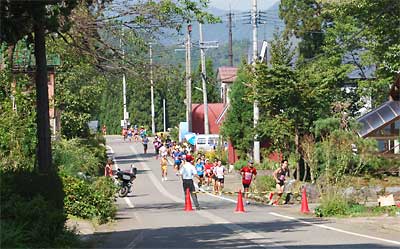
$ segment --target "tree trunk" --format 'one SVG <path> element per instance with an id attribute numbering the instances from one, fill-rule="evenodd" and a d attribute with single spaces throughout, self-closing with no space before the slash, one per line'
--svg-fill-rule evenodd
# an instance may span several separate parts
<path id="1" fill-rule="evenodd" d="M 300 155 L 300 150 L 299 137 L 299 133 L 297 128 L 295 128 L 295 153 L 298 155 Z M 297 160 L 297 163 L 296 178 L 299 182 L 300 180 L 300 160 Z"/>
<path id="2" fill-rule="evenodd" d="M 37 137 L 38 141 L 37 154 L 38 169 L 40 173 L 46 174 L 50 172 L 52 167 L 51 142 L 50 132 L 49 115 L 48 85 L 48 79 L 46 55 L 45 40 L 44 17 L 45 13 L 44 4 L 39 4 L 35 6 L 34 38 L 34 51 L 36 63 L 36 73 L 35 77 L 36 87 L 36 98 L 37 120 Z"/>

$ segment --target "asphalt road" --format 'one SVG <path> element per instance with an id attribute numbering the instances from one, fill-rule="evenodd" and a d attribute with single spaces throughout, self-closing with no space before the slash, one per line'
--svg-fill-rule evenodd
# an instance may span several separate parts
<path id="1" fill-rule="evenodd" d="M 127 197 L 118 199 L 118 211 L 116 221 L 106 227 L 99 227 L 95 247 L 100 248 L 267 248 L 291 248 L 295 249 L 306 248 L 330 248 L 334 249 L 351 248 L 400 248 L 400 234 L 395 231 L 386 231 L 376 230 L 349 222 L 338 222 L 293 214 L 282 209 L 263 205 L 246 205 L 246 213 L 235 213 L 236 201 L 234 196 L 215 196 L 208 194 L 199 194 L 198 198 L 202 209 L 197 211 L 184 212 L 184 198 L 181 180 L 174 173 L 171 165 L 168 166 L 168 181 L 161 181 L 161 175 L 159 161 L 155 159 L 153 146 L 149 144 L 149 153 L 144 155 L 141 143 L 136 142 L 124 142 L 120 136 L 107 136 L 107 145 L 110 153 L 114 158 L 118 167 L 127 170 L 132 163 L 138 170 L 138 174 L 133 186 L 133 192 Z"/>

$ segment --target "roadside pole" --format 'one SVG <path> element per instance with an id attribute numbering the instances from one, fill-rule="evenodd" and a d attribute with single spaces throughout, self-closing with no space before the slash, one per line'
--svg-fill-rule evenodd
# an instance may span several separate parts
<path id="1" fill-rule="evenodd" d="M 186 119 L 188 126 L 188 131 L 191 132 L 192 130 L 192 106 L 191 85 L 191 37 L 192 25 L 188 24 L 187 28 L 186 49 Z"/>
<path id="2" fill-rule="evenodd" d="M 252 62 L 254 72 L 255 70 L 255 66 L 258 58 L 257 43 L 257 0 L 252 0 L 252 16 L 253 38 L 253 60 Z M 256 164 L 260 163 L 260 143 L 258 140 L 258 134 L 255 134 L 254 138 L 253 159 Z M 258 100 L 255 98 L 253 105 L 253 110 L 254 128 L 256 128 L 259 119 L 259 115 Z M 254 93 L 256 96 L 257 92 L 257 89 L 254 89 Z"/>
<path id="3" fill-rule="evenodd" d="M 152 129 L 152 133 L 154 137 L 156 131 L 155 128 L 155 118 L 154 101 L 154 90 L 153 73 L 153 67 L 152 50 L 152 45 L 153 44 L 149 43 L 149 47 L 150 65 L 150 77 L 151 95 L 151 115 Z"/>

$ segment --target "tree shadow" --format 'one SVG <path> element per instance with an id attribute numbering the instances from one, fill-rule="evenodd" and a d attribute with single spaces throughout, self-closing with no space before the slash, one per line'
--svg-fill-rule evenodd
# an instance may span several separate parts
<path id="1" fill-rule="evenodd" d="M 291 240 L 276 239 L 276 234 L 274 234 L 275 238 L 269 237 L 268 233 L 285 232 L 289 231 L 294 232 L 308 225 L 293 221 L 280 221 L 279 227 L 274 220 L 270 222 L 247 222 L 234 224 L 230 229 L 228 224 L 215 224 L 191 226 L 186 226 L 155 228 L 135 229 L 113 233 L 97 233 L 92 236 L 91 241 L 97 241 L 95 248 L 126 248 L 129 244 L 134 248 L 238 248 L 242 247 L 247 248 L 265 247 L 272 248 L 282 248 L 303 249 L 310 248 L 315 249 L 319 248 L 324 249 L 345 249 L 349 248 L 364 249 L 370 248 L 385 249 L 393 249 L 399 247 L 372 243 L 353 244 L 351 243 L 339 243 L 334 245 L 324 244 L 323 242 L 310 244 L 301 244 L 297 241 Z M 258 236 L 249 240 L 239 235 L 248 232 L 262 233 L 262 239 Z M 124 242 L 116 238 L 125 238 Z M 160 207 L 156 205 L 152 208 Z M 337 240 L 341 240 L 340 235 Z M 168 208 L 167 204 L 164 208 Z M 240 227 L 234 226 L 239 225 Z"/>

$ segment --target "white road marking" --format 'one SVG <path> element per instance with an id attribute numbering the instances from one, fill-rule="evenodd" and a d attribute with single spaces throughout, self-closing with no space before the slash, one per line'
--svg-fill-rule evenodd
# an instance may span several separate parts
<path id="1" fill-rule="evenodd" d="M 130 208 L 134 208 L 134 206 L 128 197 L 124 197 L 124 199 L 127 204 Z"/>
<path id="2" fill-rule="evenodd" d="M 238 202 L 232 199 L 217 195 L 210 193 L 206 191 L 202 188 L 199 188 L 199 190 L 210 196 L 215 197 L 213 198 L 218 198 L 224 200 L 235 203 L 236 203 Z"/>
<path id="3" fill-rule="evenodd" d="M 326 229 L 355 236 L 376 240 L 393 244 L 400 245 L 400 241 L 398 241 L 390 240 L 372 236 L 366 235 L 348 231 L 341 229 L 328 226 L 319 224 L 317 224 L 289 216 L 283 215 L 277 213 L 271 212 L 268 213 L 272 215 L 278 217 L 285 218 L 290 220 L 294 220 L 301 223 L 318 227 Z"/>

